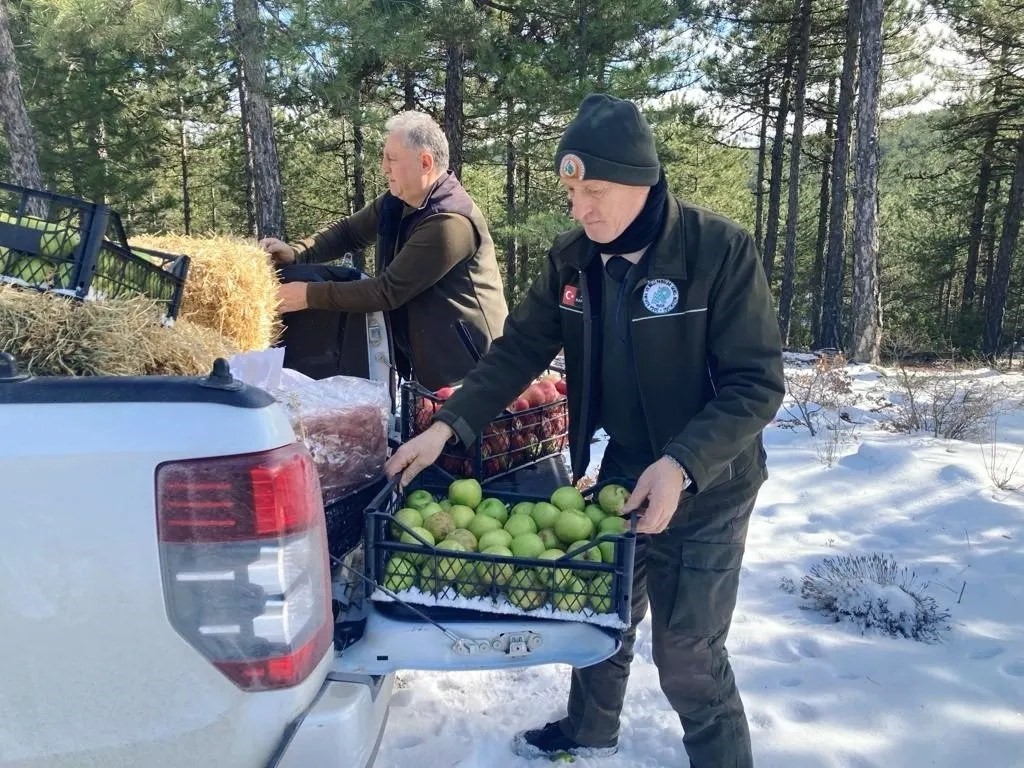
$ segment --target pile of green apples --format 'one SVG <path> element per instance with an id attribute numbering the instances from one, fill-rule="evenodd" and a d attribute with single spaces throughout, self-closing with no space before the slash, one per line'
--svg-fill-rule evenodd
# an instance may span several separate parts
<path id="1" fill-rule="evenodd" d="M 613 573 L 609 570 L 581 567 L 580 563 L 615 563 L 617 538 L 628 530 L 628 520 L 620 515 L 630 491 L 618 484 L 604 485 L 590 504 L 575 486 L 558 487 L 547 500 L 521 501 L 511 506 L 497 497 L 485 497 L 481 484 L 471 477 L 452 481 L 446 497 L 438 498 L 424 488 L 409 492 L 393 516 L 390 531 L 393 540 L 419 547 L 420 551 L 395 551 L 387 562 L 383 586 L 394 593 L 414 589 L 440 597 L 504 597 L 510 604 L 527 611 L 547 605 L 561 611 L 603 614 L 613 612 L 612 595 Z M 471 558 L 459 553 L 481 553 L 489 558 Z"/>

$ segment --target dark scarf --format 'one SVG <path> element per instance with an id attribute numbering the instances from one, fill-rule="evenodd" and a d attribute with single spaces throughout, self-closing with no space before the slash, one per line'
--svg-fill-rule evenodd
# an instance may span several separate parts
<path id="1" fill-rule="evenodd" d="M 665 213 L 665 203 L 668 195 L 667 180 L 662 169 L 658 183 L 651 188 L 644 206 L 638 215 L 616 239 L 606 244 L 593 244 L 600 253 L 614 255 L 634 253 L 645 248 L 655 241 L 662 227 Z"/>

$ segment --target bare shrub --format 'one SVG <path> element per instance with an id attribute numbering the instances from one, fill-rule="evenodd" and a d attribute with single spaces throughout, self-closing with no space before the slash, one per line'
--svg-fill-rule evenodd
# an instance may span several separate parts
<path id="1" fill-rule="evenodd" d="M 846 358 L 841 354 L 820 358 L 809 369 L 785 375 L 787 393 L 792 404 L 787 404 L 785 408 L 797 422 L 806 427 L 812 436 L 817 435 L 820 427 L 819 421 L 820 415 L 826 409 L 835 410 L 847 401 L 852 391 L 852 381 L 846 369 Z"/>
<path id="2" fill-rule="evenodd" d="M 953 371 L 940 373 L 914 373 L 901 363 L 895 375 L 895 382 L 903 401 L 897 404 L 893 427 L 900 432 L 926 432 L 937 438 L 952 439 L 964 439 L 981 435 L 1002 399 L 1002 392 L 995 386 L 964 376 L 959 367 L 954 366 Z"/>
<path id="3" fill-rule="evenodd" d="M 994 417 L 992 423 L 991 441 L 980 446 L 983 463 L 989 479 L 996 488 L 1006 491 L 1016 491 L 1021 487 L 1021 483 L 1017 476 L 1019 466 L 1024 458 L 1024 446 L 1019 450 L 1009 447 L 1001 446 L 998 440 L 998 417 Z"/>

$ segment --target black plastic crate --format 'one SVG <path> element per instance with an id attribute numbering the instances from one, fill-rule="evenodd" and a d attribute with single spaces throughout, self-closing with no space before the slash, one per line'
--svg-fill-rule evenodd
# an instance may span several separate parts
<path id="1" fill-rule="evenodd" d="M 434 547 L 393 516 L 402 506 L 405 496 L 393 481 L 376 497 L 366 511 L 365 562 L 369 598 L 384 605 L 400 605 L 392 594 L 404 603 L 416 605 L 429 616 L 450 618 L 455 610 L 493 614 L 527 615 L 532 617 L 575 620 L 621 630 L 629 625 L 636 536 L 634 518 L 625 533 L 595 536 L 588 545 L 571 549 L 558 559 L 525 558 L 470 551 L 456 551 Z M 586 553 L 600 553 L 601 544 L 611 544 L 612 556 L 588 560 L 576 559 Z M 594 487 L 583 494 L 588 502 L 593 500 L 600 488 Z M 416 539 L 415 544 L 397 540 L 403 532 Z M 442 490 L 425 489 L 439 496 Z M 485 496 L 502 497 L 485 492 Z"/>
<path id="2" fill-rule="evenodd" d="M 562 395 L 557 401 L 514 412 L 506 410 L 489 423 L 473 446 L 445 446 L 435 465 L 449 479 L 472 477 L 483 483 L 499 478 L 564 450 L 568 444 L 568 410 L 566 398 Z M 401 432 L 403 443 L 425 430 L 430 424 L 434 414 L 443 404 L 443 399 L 416 382 L 403 382 L 401 393 Z"/>
<path id="3" fill-rule="evenodd" d="M 120 298 L 136 295 L 146 296 L 163 305 L 167 317 L 175 318 L 179 310 L 189 265 L 189 257 L 129 246 L 119 215 L 107 206 L 0 182 L 0 281 L 62 294 L 78 299 L 101 298 Z"/>
<path id="4" fill-rule="evenodd" d="M 324 506 L 325 511 L 329 553 L 336 558 L 342 558 L 364 541 L 366 510 L 388 484 L 386 477 L 381 477 L 342 497 L 326 502 Z"/>

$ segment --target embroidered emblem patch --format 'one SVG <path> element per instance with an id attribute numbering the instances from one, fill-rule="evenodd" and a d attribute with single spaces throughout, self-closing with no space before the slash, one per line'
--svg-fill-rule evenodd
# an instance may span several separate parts
<path id="1" fill-rule="evenodd" d="M 663 279 L 653 279 L 648 282 L 644 288 L 642 298 L 645 308 L 653 314 L 664 314 L 676 308 L 679 300 L 679 290 L 673 282 Z"/>
<path id="2" fill-rule="evenodd" d="M 568 153 L 562 157 L 559 171 L 560 175 L 570 179 L 583 180 L 585 176 L 585 166 L 581 158 L 574 154 Z"/>
<path id="3" fill-rule="evenodd" d="M 562 304 L 571 307 L 575 305 L 578 293 L 577 287 L 573 285 L 565 285 L 562 296 Z"/>

